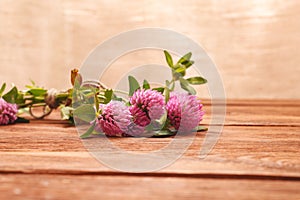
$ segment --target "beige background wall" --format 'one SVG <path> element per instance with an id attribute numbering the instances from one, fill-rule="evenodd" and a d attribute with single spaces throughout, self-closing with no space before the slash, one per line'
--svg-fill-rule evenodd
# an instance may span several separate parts
<path id="1" fill-rule="evenodd" d="M 300 0 L 250 0 L 246 1 L 188 0 L 142 0 L 138 1 L 110 0 L 89 0 L 85 1 L 63 0 L 0 0 L 0 82 L 14 83 L 21 87 L 33 79 L 40 85 L 62 89 L 69 86 L 69 72 L 72 68 L 80 66 L 90 51 L 99 43 L 112 36 L 121 32 L 136 28 L 149 27 L 158 27 L 171 29 L 184 34 L 193 39 L 204 47 L 217 65 L 222 76 L 228 98 L 300 98 L 300 86 L 299 82 L 300 72 Z M 146 57 L 136 56 L 137 62 L 147 64 L 151 59 L 156 60 L 162 59 L 157 53 L 145 52 Z M 127 66 L 135 64 L 129 57 L 122 62 L 122 66 Z M 111 73 L 108 82 L 117 78 L 115 73 Z"/>

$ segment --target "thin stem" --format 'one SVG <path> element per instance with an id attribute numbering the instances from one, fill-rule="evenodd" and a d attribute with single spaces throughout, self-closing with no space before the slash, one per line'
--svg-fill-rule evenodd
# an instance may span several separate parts
<path id="1" fill-rule="evenodd" d="M 128 93 L 124 91 L 118 90 L 113 90 L 113 92 L 123 94 L 128 96 Z"/>

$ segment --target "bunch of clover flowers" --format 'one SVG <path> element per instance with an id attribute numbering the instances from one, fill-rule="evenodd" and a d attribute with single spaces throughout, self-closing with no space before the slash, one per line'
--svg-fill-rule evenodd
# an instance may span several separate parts
<path id="1" fill-rule="evenodd" d="M 191 132 L 196 128 L 202 119 L 204 114 L 200 100 L 195 96 L 196 92 L 192 85 L 197 85 L 207 83 L 206 79 L 199 77 L 195 77 L 185 78 L 186 70 L 195 62 L 190 59 L 192 55 L 191 53 L 186 54 L 173 64 L 173 60 L 169 52 L 164 51 L 166 60 L 172 72 L 172 80 L 166 80 L 165 85 L 157 88 L 151 88 L 147 80 L 144 80 L 142 85 L 132 76 L 128 76 L 129 84 L 128 101 L 122 101 L 114 95 L 115 91 L 106 89 L 102 94 L 105 98 L 107 102 L 99 103 L 103 97 L 95 95 L 95 107 L 89 110 L 95 109 L 97 114 L 95 118 L 90 122 L 91 126 L 81 137 L 84 138 L 89 136 L 94 132 L 103 133 L 108 136 L 115 136 L 119 137 L 126 136 L 142 136 L 146 132 L 153 131 L 153 137 L 158 131 L 162 130 L 167 136 L 176 134 L 178 132 Z M 175 81 L 179 82 L 181 87 L 186 92 L 175 92 Z M 75 108 L 74 115 L 81 114 Z"/>
<path id="2" fill-rule="evenodd" d="M 159 92 L 152 90 L 139 89 L 135 91 L 129 101 L 130 106 L 126 106 L 124 102 L 112 100 L 107 104 L 101 104 L 99 107 L 102 113 L 96 118 L 95 130 L 105 133 L 105 135 L 110 136 L 141 136 L 144 132 L 147 126 L 160 119 L 164 113 L 165 105 L 164 99 L 163 95 Z"/>
<path id="3" fill-rule="evenodd" d="M 119 98 L 115 95 L 115 91 L 101 85 L 97 86 L 95 90 L 91 90 L 82 86 L 82 78 L 78 70 L 74 69 L 71 73 L 71 82 L 74 87 L 68 90 L 60 92 L 53 89 L 48 90 L 37 86 L 32 80 L 32 85 L 27 85 L 27 90 L 18 90 L 16 85 L 3 95 L 6 86 L 5 82 L 0 89 L 0 126 L 17 122 L 21 118 L 17 116 L 20 110 L 27 110 L 32 117 L 40 119 L 50 114 L 53 109 L 60 108 L 62 115 L 62 119 L 68 119 L 72 121 L 74 115 L 88 122 L 92 125 L 83 136 L 88 136 L 94 131 L 103 133 L 108 136 L 140 136 L 144 133 L 152 130 L 156 131 L 161 129 L 166 130 L 185 131 L 189 131 L 195 128 L 203 118 L 202 105 L 195 95 L 196 92 L 191 85 L 207 83 L 205 79 L 201 77 L 195 77 L 185 78 L 186 70 L 194 63 L 190 59 L 192 54 L 188 53 L 182 57 L 175 64 L 169 52 L 164 51 L 167 63 L 171 70 L 172 74 L 172 80 L 166 80 L 165 86 L 154 88 L 150 88 L 150 84 L 145 79 L 141 86 L 133 76 L 128 76 L 129 84 L 128 100 Z M 187 93 L 182 93 L 174 92 L 175 83 L 177 80 L 182 88 Z M 42 115 L 36 115 L 32 112 L 35 107 L 43 108 Z M 87 105 L 92 102 L 95 106 Z M 23 121 L 28 123 L 28 120 Z"/>
<path id="4" fill-rule="evenodd" d="M 113 100 L 106 104 L 99 104 L 100 113 L 94 121 L 94 129 L 96 132 L 103 133 L 107 136 L 113 137 L 136 136 L 143 136 L 145 132 L 149 131 L 148 127 L 157 124 L 166 113 L 166 118 L 158 129 L 171 130 L 177 130 L 171 134 L 175 134 L 179 130 L 182 132 L 189 132 L 196 128 L 202 119 L 204 113 L 202 110 L 202 105 L 195 95 L 191 95 L 187 93 L 179 92 L 171 92 L 168 102 L 165 102 L 165 98 L 162 93 L 155 90 L 147 89 L 137 89 L 129 100 L 130 105 L 128 107 L 124 102 Z M 153 126 L 153 131 L 158 131 Z"/>

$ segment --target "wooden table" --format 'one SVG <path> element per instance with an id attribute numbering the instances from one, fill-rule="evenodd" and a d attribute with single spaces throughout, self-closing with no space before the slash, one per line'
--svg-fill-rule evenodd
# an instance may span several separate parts
<path id="1" fill-rule="evenodd" d="M 58 120 L 59 116 L 55 113 L 43 121 L 33 120 L 28 124 L 19 124 L 0 127 L 0 199 L 113 199 L 127 197 L 124 199 L 183 199 L 187 198 L 196 199 L 300 199 L 300 100 L 273 101 L 267 100 L 229 100 L 227 107 L 227 116 L 222 134 L 211 153 L 201 161 L 198 156 L 200 148 L 206 133 L 202 132 L 197 133 L 196 139 L 183 156 L 172 165 L 157 172 L 145 173 L 125 173 L 113 170 L 101 164 L 89 154 L 78 137 L 77 130 L 66 122 Z M 150 150 L 160 144 L 168 143 L 172 138 L 148 138 L 145 145 L 140 150 Z M 118 138 L 113 141 L 122 147 L 133 150 L 142 145 L 134 145 L 136 138 Z M 204 102 L 207 114 L 202 124 L 209 126 L 210 118 L 210 107 L 209 102 Z"/>

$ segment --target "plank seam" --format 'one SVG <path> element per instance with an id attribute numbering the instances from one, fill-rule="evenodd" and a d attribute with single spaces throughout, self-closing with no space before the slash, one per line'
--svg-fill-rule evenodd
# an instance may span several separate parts
<path id="1" fill-rule="evenodd" d="M 300 176 L 286 176 L 270 175 L 248 174 L 224 174 L 220 173 L 218 174 L 208 173 L 196 174 L 170 173 L 166 172 L 154 173 L 138 173 L 116 172 L 101 172 L 67 171 L 62 170 L 52 171 L 45 170 L 25 171 L 18 170 L 12 171 L 5 171 L 1 170 L 0 173 L 2 175 L 16 174 L 23 175 L 62 175 L 85 176 L 89 175 L 102 176 L 114 176 L 137 177 L 151 177 L 174 178 L 178 178 L 211 179 L 217 179 L 248 180 L 270 180 L 293 181 L 300 181 Z"/>

